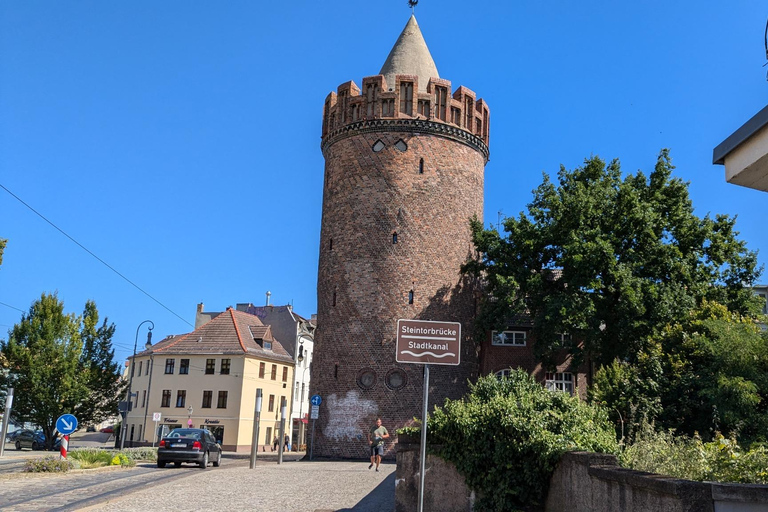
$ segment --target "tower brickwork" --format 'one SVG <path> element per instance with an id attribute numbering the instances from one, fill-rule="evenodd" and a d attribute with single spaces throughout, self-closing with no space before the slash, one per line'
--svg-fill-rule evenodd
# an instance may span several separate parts
<path id="1" fill-rule="evenodd" d="M 462 349 L 460 366 L 430 366 L 430 406 L 465 394 L 467 380 L 477 378 L 478 368 L 476 349 L 470 338 L 478 289 L 477 283 L 461 275 L 460 268 L 474 253 L 469 226 L 472 215 L 482 219 L 484 167 L 488 159 L 489 111 L 487 104 L 464 86 L 452 91 L 450 82 L 439 77 L 418 75 L 425 69 L 437 71 L 421 38 L 426 57 L 410 47 L 390 64 L 396 51 L 422 37 L 412 16 L 380 75 L 363 78 L 361 90 L 353 81 L 345 83 L 327 97 L 324 107 L 321 146 L 325 159 L 325 169 L 318 281 L 318 326 L 312 372 L 312 393 L 323 397 L 315 433 L 314 454 L 327 457 L 360 458 L 367 454 L 366 431 L 379 416 L 391 433 L 421 416 L 423 389 L 423 367 L 395 362 L 396 323 L 399 318 L 458 322 L 462 323 Z M 410 74 L 409 59 L 420 59 L 427 64 Z"/>

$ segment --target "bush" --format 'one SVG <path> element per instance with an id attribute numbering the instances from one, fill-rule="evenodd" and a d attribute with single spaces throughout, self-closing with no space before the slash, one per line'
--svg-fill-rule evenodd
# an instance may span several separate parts
<path id="1" fill-rule="evenodd" d="M 72 459 L 78 461 L 81 468 L 86 469 L 105 466 L 110 464 L 112 456 L 110 452 L 101 449 L 89 448 L 82 448 L 74 450 L 68 452 L 67 457 Z"/>
<path id="2" fill-rule="evenodd" d="M 150 461 L 154 462 L 157 458 L 157 448 L 151 447 L 139 447 L 137 448 L 127 448 L 120 452 L 124 455 L 129 459 L 133 461 Z"/>
<path id="3" fill-rule="evenodd" d="M 25 472 L 37 473 L 38 472 L 67 472 L 73 468 L 73 464 L 69 461 L 65 459 L 63 460 L 53 456 L 49 456 L 47 457 L 32 459 L 28 459 L 25 463 L 23 470 Z"/>
<path id="4" fill-rule="evenodd" d="M 516 370 L 507 378 L 499 379 L 494 376 L 483 377 L 475 384 L 470 384 L 470 393 L 460 401 L 447 400 L 442 408 L 436 408 L 429 420 L 428 441 L 431 446 L 440 446 L 438 454 L 456 465 L 458 471 L 464 475 L 468 486 L 477 492 L 476 510 L 511 510 L 517 507 L 541 505 L 548 489 L 549 481 L 562 454 L 567 451 L 582 450 L 617 454 L 618 448 L 612 425 L 608 421 L 606 412 L 598 407 L 588 405 L 565 393 L 548 391 L 524 371 Z"/>
<path id="5" fill-rule="evenodd" d="M 620 455 L 621 464 L 633 469 L 698 481 L 711 481 L 741 483 L 768 484 L 768 448 L 761 444 L 755 444 L 749 451 L 744 451 L 734 438 L 725 438 L 720 434 L 716 434 L 715 439 L 706 443 L 697 435 L 691 438 L 684 436 L 675 436 L 671 431 L 657 432 L 646 422 L 638 433 L 635 442 L 625 448 Z"/>

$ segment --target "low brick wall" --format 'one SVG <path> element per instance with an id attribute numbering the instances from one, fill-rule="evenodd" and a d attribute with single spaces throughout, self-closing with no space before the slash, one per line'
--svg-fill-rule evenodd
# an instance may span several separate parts
<path id="1" fill-rule="evenodd" d="M 473 509 L 474 495 L 467 487 L 463 476 L 458 473 L 453 464 L 439 457 L 427 454 L 426 462 L 424 503 L 424 510 L 438 512 L 471 512 Z M 396 512 L 412 512 L 418 510 L 418 498 L 420 474 L 420 444 L 406 441 L 400 435 L 396 448 L 396 460 L 397 464 L 395 488 Z"/>
<path id="2" fill-rule="evenodd" d="M 697 482 L 626 469 L 619 466 L 615 457 L 610 455 L 580 452 L 564 453 L 552 478 L 546 504 L 546 512 L 568 511 L 573 512 L 649 512 L 653 511 L 682 512 L 768 512 L 768 486 L 760 485 L 726 484 Z"/>

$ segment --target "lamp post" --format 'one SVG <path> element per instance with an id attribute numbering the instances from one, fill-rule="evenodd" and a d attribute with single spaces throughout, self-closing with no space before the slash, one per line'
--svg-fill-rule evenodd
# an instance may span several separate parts
<path id="1" fill-rule="evenodd" d="M 146 350 L 150 351 L 150 360 L 149 377 L 146 400 L 145 406 L 146 405 L 144 417 L 144 421 L 142 431 L 146 438 L 146 426 L 151 394 L 151 385 L 153 369 L 153 354 L 151 341 L 149 339 L 145 345 Z M 152 446 L 154 447 L 155 438 L 157 433 L 153 431 L 152 442 Z"/>
<path id="2" fill-rule="evenodd" d="M 132 383 L 135 366 L 135 360 L 137 345 L 139 331 L 141 326 L 146 323 L 152 324 L 149 328 L 147 339 L 147 343 L 151 343 L 152 330 L 154 329 L 154 323 L 150 320 L 145 320 L 140 323 L 137 328 L 136 333 L 132 359 L 131 360 L 129 378 L 129 383 L 126 398 L 126 405 L 124 413 L 123 422 L 121 433 L 120 450 L 124 448 L 126 432 L 127 432 L 127 419 L 131 401 Z"/>
<path id="3" fill-rule="evenodd" d="M 191 405 L 187 408 L 188 414 L 188 419 L 187 426 L 191 428 L 193 424 L 192 419 L 191 421 L 191 416 L 193 412 L 193 408 Z"/>

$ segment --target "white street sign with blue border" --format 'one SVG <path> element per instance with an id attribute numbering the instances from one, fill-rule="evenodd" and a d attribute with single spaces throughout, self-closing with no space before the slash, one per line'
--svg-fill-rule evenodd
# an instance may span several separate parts
<path id="1" fill-rule="evenodd" d="M 322 402 L 322 399 L 320 395 L 313 395 L 311 398 L 311 404 L 315 406 L 319 406 Z"/>
<path id="2" fill-rule="evenodd" d="M 68 435 L 75 431 L 77 427 L 78 423 L 77 419 L 74 415 L 70 414 L 63 414 L 57 419 L 56 424 L 56 429 L 63 435 Z"/>

